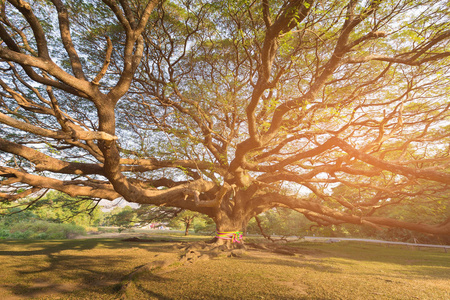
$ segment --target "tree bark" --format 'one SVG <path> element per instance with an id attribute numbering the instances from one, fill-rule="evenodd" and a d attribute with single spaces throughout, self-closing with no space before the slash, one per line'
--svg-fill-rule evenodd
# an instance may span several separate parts
<path id="1" fill-rule="evenodd" d="M 221 245 L 227 245 L 228 248 L 234 248 L 244 244 L 244 236 L 248 221 L 251 218 L 247 212 L 242 208 L 237 208 L 235 207 L 231 213 L 227 213 L 222 210 L 217 212 L 216 216 L 213 218 L 216 224 L 216 235 L 212 242 Z"/>
<path id="2" fill-rule="evenodd" d="M 184 221 L 185 225 L 185 234 L 183 235 L 188 236 L 189 234 L 189 229 L 194 218 L 188 217 L 187 218 L 186 217 Z"/>

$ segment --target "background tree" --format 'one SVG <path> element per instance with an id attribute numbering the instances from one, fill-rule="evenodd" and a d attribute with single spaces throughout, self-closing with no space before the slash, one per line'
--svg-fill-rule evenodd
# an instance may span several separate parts
<path id="1" fill-rule="evenodd" d="M 140 224 L 140 220 L 138 219 L 136 211 L 130 206 L 126 206 L 124 207 L 117 207 L 108 213 L 105 214 L 104 224 L 108 226 L 118 226 L 120 232 L 128 228 L 130 228 Z"/>
<path id="2" fill-rule="evenodd" d="M 101 218 L 102 212 L 98 204 L 99 200 L 96 201 L 89 198 L 81 197 L 77 198 L 71 197 L 65 194 L 55 191 L 49 191 L 37 202 L 30 207 L 34 213 L 39 219 L 62 223 L 71 223 L 86 227 L 98 226 Z M 25 202 L 29 205 L 28 201 Z"/>
<path id="3" fill-rule="evenodd" d="M 189 235 L 189 230 L 193 228 L 195 232 L 204 231 L 208 231 L 208 227 L 212 220 L 206 216 L 199 213 L 186 210 L 182 211 L 172 218 L 168 224 L 169 227 L 174 228 L 183 228 L 185 236 Z"/>
<path id="4" fill-rule="evenodd" d="M 429 217 L 425 224 L 382 213 L 385 206 L 413 206 L 420 195 L 431 203 L 450 200 L 439 197 L 449 186 L 449 97 L 449 3 L 445 1 L 376 0 L 372 1 L 251 0 L 233 1 L 94 1 L 60 0 L 28 2 L 21 0 L 1 1 L 0 13 L 1 105 L 0 121 L 3 131 L 0 139 L 2 188 L 2 202 L 12 202 L 48 187 L 68 194 L 110 199 L 121 197 L 132 202 L 182 208 L 206 214 L 216 222 L 218 232 L 241 231 L 251 218 L 274 207 L 283 207 L 298 211 L 319 225 L 348 223 L 395 227 L 435 234 L 450 234 L 450 217 L 440 221 Z M 331 193 L 337 185 L 352 189 L 351 197 Z"/>
<path id="5" fill-rule="evenodd" d="M 178 224 L 176 223 L 180 223 L 183 225 L 184 229 L 184 234 L 185 236 L 189 235 L 189 230 L 193 224 L 194 221 L 199 214 L 195 212 L 189 211 L 183 211 L 174 218 L 169 225 L 172 226 Z M 181 226 L 176 226 L 179 227 Z"/>
<path id="6" fill-rule="evenodd" d="M 269 210 L 251 220 L 248 225 L 247 230 L 248 233 L 261 234 L 266 238 L 273 241 L 277 239 L 284 239 L 294 236 L 300 238 L 307 235 L 313 235 L 311 228 L 315 223 L 310 221 L 301 213 L 285 208 L 278 208 Z M 277 235 L 278 237 L 274 240 L 271 235 Z"/>

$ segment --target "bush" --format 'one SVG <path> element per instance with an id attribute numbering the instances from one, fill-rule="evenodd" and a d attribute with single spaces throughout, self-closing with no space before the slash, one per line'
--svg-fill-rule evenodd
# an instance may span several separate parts
<path id="1" fill-rule="evenodd" d="M 0 238 L 7 239 L 62 239 L 71 238 L 75 236 L 85 234 L 85 229 L 81 226 L 70 224 L 54 223 L 46 221 L 39 220 L 35 221 L 30 221 L 20 222 L 7 227 L 0 228 Z"/>
<path id="2" fill-rule="evenodd" d="M 215 223 L 207 222 L 203 221 L 205 222 L 200 222 L 194 223 L 194 232 L 197 233 L 205 233 L 209 234 L 211 233 L 215 233 L 216 227 Z"/>

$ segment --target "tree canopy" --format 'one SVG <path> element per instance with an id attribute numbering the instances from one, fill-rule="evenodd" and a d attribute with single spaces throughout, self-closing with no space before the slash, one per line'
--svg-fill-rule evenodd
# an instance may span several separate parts
<path id="1" fill-rule="evenodd" d="M 448 1 L 374 0 L 323 1 L 303 0 L 166 0 L 41 1 L 9 0 L 0 3 L 0 155 L 1 201 L 8 203 L 24 197 L 34 197 L 43 189 L 54 189 L 70 195 L 110 199 L 122 197 L 131 202 L 181 208 L 206 214 L 214 220 L 218 231 L 241 231 L 251 218 L 274 207 L 282 207 L 298 211 L 319 225 L 349 223 L 403 228 L 433 234 L 450 234 L 449 200 L 450 168 L 450 5 Z M 391 213 L 395 205 L 407 211 L 419 205 L 430 217 L 424 222 Z"/>

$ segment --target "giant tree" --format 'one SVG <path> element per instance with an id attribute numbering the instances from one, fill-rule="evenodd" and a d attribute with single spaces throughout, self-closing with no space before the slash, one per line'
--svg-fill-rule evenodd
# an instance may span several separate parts
<path id="1" fill-rule="evenodd" d="M 91 1 L 63 0 L 41 1 L 10 0 L 1 2 L 0 29 L 0 102 L 1 200 L 7 202 L 35 195 L 42 189 L 54 189 L 68 194 L 110 199 L 122 197 L 131 202 L 181 208 L 206 214 L 215 220 L 218 232 L 240 232 L 251 218 L 274 207 L 294 209 L 320 225 L 347 223 L 397 227 L 435 234 L 450 234 L 450 217 L 440 221 L 430 218 L 428 223 L 416 223 L 381 215 L 383 206 L 411 205 L 419 198 L 446 206 L 450 200 L 439 198 L 450 185 L 449 163 L 450 7 L 448 1 L 372 0 L 367 1 L 253 0 Z M 346 186 L 346 194 L 331 193 L 338 186 Z"/>

